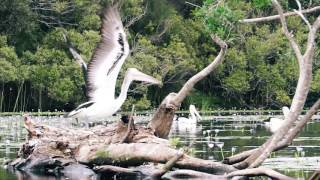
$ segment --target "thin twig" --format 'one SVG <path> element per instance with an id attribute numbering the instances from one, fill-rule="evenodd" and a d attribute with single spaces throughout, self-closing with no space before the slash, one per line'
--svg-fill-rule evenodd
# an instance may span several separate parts
<path id="1" fill-rule="evenodd" d="M 187 1 L 185 1 L 185 3 L 198 8 L 201 8 L 201 6 L 195 4 Z"/>

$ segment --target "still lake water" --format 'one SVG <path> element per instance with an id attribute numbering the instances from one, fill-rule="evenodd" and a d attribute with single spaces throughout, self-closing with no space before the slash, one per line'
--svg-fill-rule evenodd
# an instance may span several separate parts
<path id="1" fill-rule="evenodd" d="M 187 146 L 191 147 L 194 156 L 205 159 L 214 160 L 220 160 L 226 157 L 239 152 L 257 147 L 263 143 L 271 134 L 267 129 L 265 125 L 262 121 L 267 116 L 251 115 L 244 116 L 236 115 L 231 116 L 206 116 L 200 121 L 195 124 L 191 123 L 180 123 L 176 119 L 172 128 L 170 138 L 179 143 L 179 146 Z M 266 160 L 263 166 L 270 167 L 290 176 L 302 179 L 308 179 L 314 171 L 320 167 L 320 119 L 315 119 L 306 125 L 298 138 L 295 139 L 292 145 L 285 149 L 272 154 L 270 158 Z M 0 164 L 9 159 L 14 159 L 21 144 L 25 139 L 26 131 L 23 127 L 23 116 L 5 116 L 0 118 Z M 78 126 L 74 120 L 64 118 L 56 116 L 50 117 L 32 117 L 32 120 L 53 126 L 68 127 Z M 0 180 L 31 179 L 32 175 L 20 174 L 12 174 L 5 170 L 1 164 L 0 171 Z M 135 122 L 142 123 L 151 118 L 144 116 L 135 116 Z M 49 177 L 43 177 L 38 179 L 61 179 L 62 178 Z M 113 117 L 114 120 L 120 117 Z"/>

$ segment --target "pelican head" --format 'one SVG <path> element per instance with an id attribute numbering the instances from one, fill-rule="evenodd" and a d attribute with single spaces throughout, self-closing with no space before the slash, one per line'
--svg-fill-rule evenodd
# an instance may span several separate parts
<path id="1" fill-rule="evenodd" d="M 282 107 L 282 111 L 285 118 L 287 117 L 290 111 L 290 110 L 287 106 L 283 106 L 285 107 Z"/>
<path id="2" fill-rule="evenodd" d="M 201 120 L 202 118 L 199 113 L 196 109 L 196 107 L 195 106 L 191 104 L 189 107 L 190 114 L 192 118 L 193 119 L 197 119 Z"/>
<path id="3" fill-rule="evenodd" d="M 158 80 L 151 76 L 144 73 L 143 73 L 135 68 L 129 68 L 126 73 L 125 77 L 128 77 L 129 80 L 129 82 L 131 77 L 132 81 L 137 81 L 146 82 L 152 84 L 158 85 L 162 85 L 162 82 Z"/>

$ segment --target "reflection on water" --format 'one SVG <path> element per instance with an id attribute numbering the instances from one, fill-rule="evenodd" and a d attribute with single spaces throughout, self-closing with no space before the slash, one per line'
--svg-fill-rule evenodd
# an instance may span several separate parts
<path id="1" fill-rule="evenodd" d="M 173 123 L 172 131 L 169 137 L 178 140 L 181 146 L 191 146 L 193 154 L 197 157 L 212 160 L 220 160 L 224 157 L 230 156 L 239 152 L 257 147 L 263 143 L 272 134 L 266 128 L 262 121 L 265 117 L 257 115 L 243 116 L 236 115 L 232 116 L 213 116 L 203 117 L 203 120 L 196 123 L 182 124 L 177 121 Z M 316 119 L 308 123 L 299 137 L 295 139 L 292 145 L 285 149 L 272 154 L 270 158 L 265 161 L 264 166 L 279 170 L 288 175 L 303 179 L 307 179 L 316 168 L 320 167 L 320 139 L 319 135 L 320 127 L 320 121 Z M 14 159 L 21 144 L 25 139 L 26 133 L 23 127 L 23 118 L 20 116 L 12 116 L 8 117 L 0 117 L 0 162 L 1 164 L 8 159 Z M 32 117 L 35 121 L 47 124 L 52 126 L 65 127 L 85 126 L 85 123 L 78 123 L 72 119 L 65 119 L 61 117 L 54 116 L 52 117 Z M 48 179 L 56 179 L 56 175 L 47 176 L 31 174 L 19 174 L 18 171 L 16 175 L 9 173 L 0 167 L 0 179 Z M 137 116 L 135 122 L 143 123 L 151 117 L 142 117 Z M 113 117 L 114 120 L 120 117 Z"/>

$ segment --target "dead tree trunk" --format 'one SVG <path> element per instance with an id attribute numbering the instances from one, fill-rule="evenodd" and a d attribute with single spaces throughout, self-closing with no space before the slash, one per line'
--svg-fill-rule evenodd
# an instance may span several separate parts
<path id="1" fill-rule="evenodd" d="M 189 79 L 184 85 L 178 93 L 171 93 L 163 100 L 152 119 L 148 125 L 148 126 L 154 130 L 156 136 L 163 138 L 167 138 L 170 132 L 171 127 L 173 119 L 175 112 L 180 106 L 182 102 L 185 98 L 191 91 L 196 83 L 203 79 L 213 71 L 218 65 L 222 63 L 227 49 L 227 44 L 218 37 L 213 35 L 211 35 L 212 40 L 218 45 L 221 49 L 218 55 L 213 62 L 201 71 Z"/>
<path id="2" fill-rule="evenodd" d="M 309 91 L 311 83 L 312 77 L 312 64 L 315 51 L 315 44 L 316 34 L 320 26 L 320 15 L 316 20 L 312 26 L 303 15 L 300 8 L 296 13 L 306 22 L 309 29 L 308 39 L 305 52 L 302 54 L 299 46 L 296 42 L 293 36 L 289 31 L 286 23 L 282 8 L 276 0 L 272 0 L 274 6 L 278 12 L 284 33 L 288 40 L 295 54 L 299 64 L 299 68 L 300 72 L 298 82 L 293 100 L 290 109 L 289 115 L 285 118 L 285 122 L 279 130 L 267 141 L 257 149 L 253 150 L 250 154 L 246 152 L 234 158 L 234 162 L 241 161 L 234 166 L 241 169 L 249 167 L 253 168 L 259 166 L 270 154 L 270 153 L 291 143 L 293 139 L 314 113 L 314 109 L 318 109 L 320 103 L 317 101 L 311 110 L 307 114 L 304 119 L 305 120 L 299 122 L 298 125 L 294 126 L 294 122 L 298 119 L 298 117 L 301 113 Z M 289 130 L 293 127 L 293 131 Z"/>

